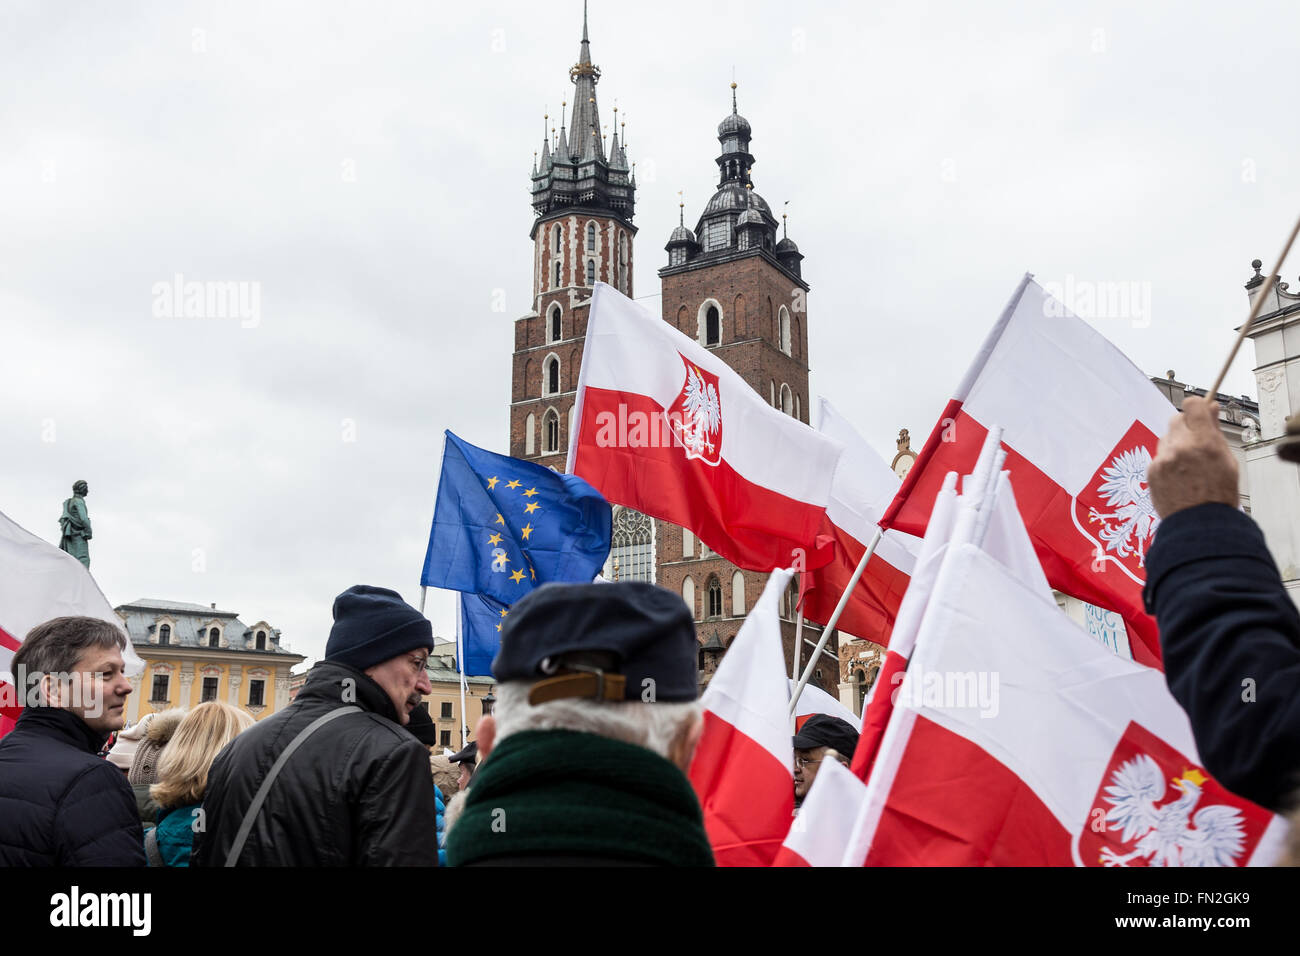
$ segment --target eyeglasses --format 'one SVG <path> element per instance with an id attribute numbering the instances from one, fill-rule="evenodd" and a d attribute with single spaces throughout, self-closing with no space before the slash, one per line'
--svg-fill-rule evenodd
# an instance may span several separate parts
<path id="1" fill-rule="evenodd" d="M 795 755 L 794 760 L 794 764 L 796 768 L 801 768 L 805 766 L 820 763 L 825 758 L 819 758 L 814 760 L 803 757 L 799 755 Z"/>
<path id="2" fill-rule="evenodd" d="M 428 662 L 428 655 L 423 657 L 417 657 L 408 659 L 413 666 L 416 674 L 426 671 Z"/>

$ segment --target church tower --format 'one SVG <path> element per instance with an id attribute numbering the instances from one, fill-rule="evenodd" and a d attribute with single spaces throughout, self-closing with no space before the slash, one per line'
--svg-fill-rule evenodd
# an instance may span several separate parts
<path id="1" fill-rule="evenodd" d="M 531 312 L 515 321 L 509 454 L 563 470 L 569 441 L 589 305 L 595 282 L 603 281 L 632 297 L 635 176 L 630 167 L 614 107 L 614 130 L 606 144 L 598 108 L 596 88 L 602 73 L 591 59 L 585 3 L 579 58 L 569 71 L 573 101 L 564 100 L 558 132 L 547 115 L 542 147 L 533 165 L 531 195 L 535 218 L 530 235 L 534 244 L 534 270 Z"/>
<path id="2" fill-rule="evenodd" d="M 737 110 L 735 83 L 732 84 L 732 111 L 719 123 L 718 185 L 692 231 L 684 225 L 684 211 L 667 244 L 668 265 L 660 269 L 663 319 L 719 356 L 771 405 L 808 423 L 807 284 L 801 276 L 801 254 L 754 185 L 751 173 L 756 160 L 750 149 L 752 126 Z M 689 531 L 658 522 L 659 585 L 679 592 L 694 609 L 701 646 L 702 680 L 707 680 L 765 585 L 768 574 L 741 570 L 717 556 Z M 815 668 L 813 682 L 837 696 L 839 669 L 833 641 Z M 782 606 L 783 632 L 788 664 L 794 649 L 796 582 Z M 821 628 L 805 623 L 804 637 L 816 642 Z M 811 648 L 806 644 L 801 659 L 805 664 Z"/>

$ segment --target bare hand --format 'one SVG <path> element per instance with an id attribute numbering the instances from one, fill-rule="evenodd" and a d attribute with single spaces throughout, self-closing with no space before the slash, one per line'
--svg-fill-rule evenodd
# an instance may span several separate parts
<path id="1" fill-rule="evenodd" d="M 1238 464 L 1219 428 L 1219 404 L 1211 400 L 1195 397 L 1186 397 L 1181 412 L 1173 417 L 1166 435 L 1160 440 L 1157 454 L 1148 469 L 1148 481 L 1153 505 L 1162 519 L 1180 511 L 1203 503 L 1218 502 L 1239 508 Z"/>

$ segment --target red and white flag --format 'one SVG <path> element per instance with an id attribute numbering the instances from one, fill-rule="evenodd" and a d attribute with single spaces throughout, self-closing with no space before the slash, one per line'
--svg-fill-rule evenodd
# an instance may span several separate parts
<path id="1" fill-rule="evenodd" d="M 848 865 L 1044 865 L 1128 866 L 1269 864 L 1277 857 L 1286 828 L 1281 818 L 1222 789 L 1201 767 L 1187 717 L 1169 693 L 1162 673 L 1115 655 L 1062 614 L 1041 582 L 1029 582 L 971 541 L 948 546 L 867 787 L 868 792 L 844 857 Z"/>
<path id="2" fill-rule="evenodd" d="M 795 712 L 795 728 L 796 732 L 801 728 L 808 718 L 816 714 L 823 714 L 842 719 L 851 725 L 857 725 L 858 717 L 853 711 L 816 685 L 808 682 L 799 697 Z M 792 679 L 788 681 L 789 693 L 793 694 L 798 682 Z"/>
<path id="3" fill-rule="evenodd" d="M 845 847 L 851 837 L 854 823 L 864 804 L 867 788 L 862 782 L 836 760 L 824 760 L 777 856 L 773 866 L 807 866 L 822 867 L 841 866 Z"/>
<path id="4" fill-rule="evenodd" d="M 567 472 L 583 477 L 611 501 L 691 529 L 712 549 L 741 568 L 763 570 L 790 567 L 814 547 L 825 513 L 833 472 L 842 448 L 838 443 L 772 407 L 719 357 L 604 283 L 595 285 L 578 385 L 574 440 L 570 441 Z"/>
<path id="5" fill-rule="evenodd" d="M 10 664 L 27 633 L 38 624 L 59 616 L 88 616 L 108 621 L 121 628 L 122 623 L 86 568 L 75 558 L 27 531 L 0 512 L 0 737 L 10 730 L 24 703 L 19 696 Z M 128 674 L 140 673 L 145 666 L 128 642 L 124 657 Z"/>
<path id="6" fill-rule="evenodd" d="M 934 429 L 881 522 L 884 526 L 920 535 L 925 532 L 930 506 L 946 472 L 968 473 L 992 424 L 1003 425 L 1007 467 L 1014 476 L 1020 511 L 1051 585 L 1075 597 L 1121 613 L 1128 627 L 1133 660 L 1158 668 L 1161 653 L 1154 619 L 1145 613 L 1141 596 L 1145 578 L 1144 560 L 1159 521 L 1146 486 L 1146 470 L 1174 408 L 1149 379 L 1107 340 L 1026 276 L 987 339 Z"/>
<path id="7" fill-rule="evenodd" d="M 839 442 L 845 448 L 835 467 L 822 533 L 834 543 L 833 558 L 827 563 L 801 574 L 801 607 L 804 617 L 824 625 L 830 619 L 885 511 L 899 489 L 900 481 L 844 417 L 822 398 L 818 430 Z M 886 531 L 880 539 L 838 621 L 837 629 L 886 645 L 921 541 L 898 531 Z"/>
<path id="8" fill-rule="evenodd" d="M 778 613 L 781 597 L 791 578 L 791 571 L 774 571 L 700 700 L 704 710 L 704 729 L 688 775 L 700 801 L 711 846 L 718 866 L 770 866 L 790 827 L 793 810 L 793 751 L 789 715 L 789 694 Z"/>

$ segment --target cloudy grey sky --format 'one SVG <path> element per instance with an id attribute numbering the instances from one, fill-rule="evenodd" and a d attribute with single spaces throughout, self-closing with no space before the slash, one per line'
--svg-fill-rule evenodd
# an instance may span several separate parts
<path id="1" fill-rule="evenodd" d="M 532 263 L 528 174 L 547 108 L 558 113 L 580 38 L 581 4 L 330 2 L 47 3 L 0 0 L 0 510 L 54 542 L 60 503 L 77 477 L 91 484 L 93 573 L 114 604 L 146 596 L 209 603 L 278 625 L 295 651 L 322 653 L 334 594 L 357 581 L 392 586 L 416 602 L 444 429 L 505 452 L 513 320 L 528 310 Z M 994 3 L 664 2 L 647 6 L 594 1 L 589 22 L 604 122 L 617 98 L 638 170 L 636 295 L 657 312 L 658 270 L 682 189 L 691 225 L 716 184 L 716 123 L 727 113 L 734 66 L 741 112 L 754 124 L 755 187 L 777 210 L 789 199 L 790 233 L 806 256 L 813 393 L 830 398 L 886 457 L 901 426 L 923 439 L 1023 271 L 1049 282 L 1137 282 L 1151 314 L 1097 315 L 1092 321 L 1145 370 L 1208 386 L 1244 317 L 1250 259 L 1274 257 L 1299 207 L 1300 128 L 1291 114 L 1300 10 L 1293 3 Z M 174 278 L 258 282 L 259 321 L 159 317 L 153 287 Z M 1255 394 L 1249 344 L 1226 384 L 1228 392 Z M 451 634 L 453 600 L 438 594 L 428 606 L 437 634 Z M 1298 255 L 1282 273 L 1295 282 Z"/>

